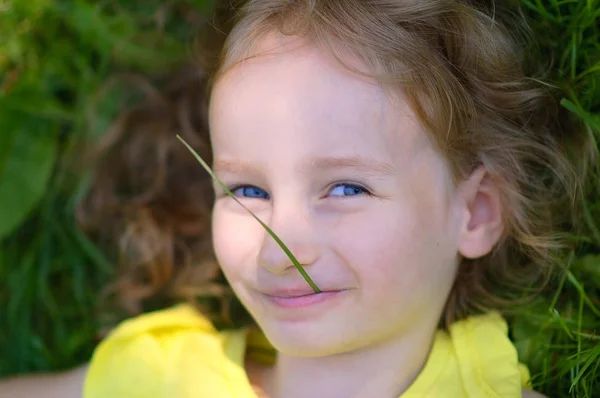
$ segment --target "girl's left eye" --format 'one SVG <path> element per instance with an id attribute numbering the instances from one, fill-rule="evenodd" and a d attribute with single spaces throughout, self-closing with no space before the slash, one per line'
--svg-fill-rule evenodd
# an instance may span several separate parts
<path id="1" fill-rule="evenodd" d="M 241 186 L 231 189 L 232 193 L 237 196 L 241 197 L 259 199 L 266 199 L 266 200 L 270 199 L 270 195 L 265 191 L 260 188 L 253 186 L 248 185 L 246 186 Z"/>
<path id="2" fill-rule="evenodd" d="M 345 183 L 341 183 L 334 186 L 330 192 L 329 196 L 335 196 L 339 197 L 348 196 L 354 196 L 364 194 L 368 194 L 367 190 L 359 186 L 352 184 Z"/>

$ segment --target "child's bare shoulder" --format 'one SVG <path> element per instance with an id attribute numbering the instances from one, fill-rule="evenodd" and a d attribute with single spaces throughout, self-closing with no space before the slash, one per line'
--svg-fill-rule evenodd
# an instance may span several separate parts
<path id="1" fill-rule="evenodd" d="M 523 389 L 522 392 L 522 397 L 525 398 L 547 398 L 547 397 L 537 392 L 531 390 Z"/>
<path id="2" fill-rule="evenodd" d="M 47 374 L 23 376 L 0 381 L 0 398 L 12 398 L 16 397 L 25 398 L 35 398 L 39 397 L 56 398 L 80 398 L 82 395 L 83 386 L 87 370 L 87 364 L 67 372 L 51 374 Z"/>

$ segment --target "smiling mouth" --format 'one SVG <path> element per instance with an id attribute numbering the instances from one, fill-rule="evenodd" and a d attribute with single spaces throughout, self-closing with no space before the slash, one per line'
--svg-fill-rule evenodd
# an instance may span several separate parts
<path id="1" fill-rule="evenodd" d="M 268 293 L 262 293 L 268 302 L 276 306 L 289 309 L 300 308 L 304 308 L 330 302 L 342 295 L 348 290 L 344 289 L 338 290 L 329 290 L 318 293 L 311 290 L 295 291 L 280 291 Z"/>

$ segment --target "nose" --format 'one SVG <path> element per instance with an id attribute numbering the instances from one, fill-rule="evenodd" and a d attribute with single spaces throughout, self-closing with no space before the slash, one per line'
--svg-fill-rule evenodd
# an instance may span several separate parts
<path id="1" fill-rule="evenodd" d="M 293 209 L 290 205 L 286 210 L 282 207 L 277 208 L 273 208 L 268 225 L 271 229 L 280 239 L 303 267 L 312 265 L 319 258 L 319 250 L 318 241 L 313 228 L 311 218 L 308 211 L 298 211 L 298 206 Z M 281 275 L 295 270 L 294 264 L 284 251 L 268 232 L 264 231 L 263 240 L 258 255 L 258 263 L 271 273 Z"/>

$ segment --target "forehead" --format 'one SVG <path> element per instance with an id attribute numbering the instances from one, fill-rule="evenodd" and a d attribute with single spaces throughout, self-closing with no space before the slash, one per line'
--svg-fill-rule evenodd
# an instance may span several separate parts
<path id="1" fill-rule="evenodd" d="M 271 134 L 270 139 L 294 138 L 305 148 L 317 142 L 322 147 L 354 146 L 365 151 L 371 146 L 392 155 L 400 148 L 414 150 L 427 144 L 427 140 L 419 122 L 401 95 L 390 95 L 376 81 L 349 71 L 327 52 L 300 40 L 278 40 L 271 38 L 259 45 L 252 56 L 229 69 L 217 82 L 213 90 L 210 107 L 210 119 L 212 139 L 215 150 L 221 149 L 220 143 L 235 136 L 237 140 L 250 136 L 258 140 L 265 138 L 265 134 Z"/>

